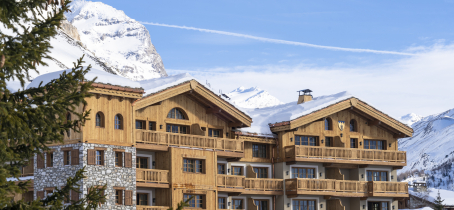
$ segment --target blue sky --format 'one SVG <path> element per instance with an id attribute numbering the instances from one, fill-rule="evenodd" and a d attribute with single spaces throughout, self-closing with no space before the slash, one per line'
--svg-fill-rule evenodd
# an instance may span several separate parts
<path id="1" fill-rule="evenodd" d="M 146 25 L 153 43 L 163 59 L 165 67 L 169 74 L 189 72 L 204 82 L 207 78 L 216 88 L 228 92 L 239 86 L 257 86 L 266 90 L 284 102 L 296 101 L 296 89 L 312 88 L 315 95 L 333 94 L 345 90 L 373 104 L 394 116 L 399 116 L 412 112 L 422 115 L 434 114 L 454 107 L 454 97 L 447 97 L 453 87 L 454 63 L 450 61 L 454 55 L 454 0 L 436 1 L 292 1 L 153 1 L 146 0 L 136 1 L 104 0 L 103 2 L 123 11 L 130 17 L 139 21 L 192 27 L 243 34 L 274 39 L 346 48 L 354 48 L 411 53 L 416 56 L 340 51 L 268 42 L 233 36 L 160 26 Z"/>

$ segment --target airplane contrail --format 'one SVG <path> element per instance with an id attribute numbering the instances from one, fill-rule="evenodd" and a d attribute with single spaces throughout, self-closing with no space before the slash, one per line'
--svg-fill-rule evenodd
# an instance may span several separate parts
<path id="1" fill-rule="evenodd" d="M 300 46 L 316 48 L 339 51 L 360 52 L 368 53 L 385 54 L 404 55 L 413 56 L 417 54 L 391 51 L 376 50 L 368 49 L 353 48 L 349 48 L 330 46 L 319 45 L 301 42 L 290 41 L 277 39 L 268 38 L 255 36 L 244 34 L 230 32 L 215 30 L 199 28 L 184 26 L 156 23 L 150 22 L 139 22 L 146 25 L 160 26 L 165 27 L 175 28 L 205 32 L 225 35 L 246 38 L 266 42 L 281 44 L 293 45 Z"/>

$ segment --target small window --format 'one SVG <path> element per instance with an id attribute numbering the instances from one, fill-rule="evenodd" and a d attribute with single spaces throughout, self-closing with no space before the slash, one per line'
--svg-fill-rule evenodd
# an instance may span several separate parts
<path id="1" fill-rule="evenodd" d="M 146 129 L 146 122 L 141 120 L 136 120 L 136 129 Z"/>
<path id="2" fill-rule="evenodd" d="M 146 157 L 136 157 L 136 168 L 148 169 L 148 158 Z"/>
<path id="3" fill-rule="evenodd" d="M 189 127 L 187 126 L 177 125 L 167 124 L 166 128 L 166 132 L 177 133 L 185 134 L 189 134 Z"/>
<path id="4" fill-rule="evenodd" d="M 196 159 L 188 159 L 184 158 L 183 161 L 183 170 L 184 172 L 197 173 L 203 173 L 204 165 L 204 160 Z"/>
<path id="5" fill-rule="evenodd" d="M 331 118 L 325 118 L 324 122 L 325 128 L 325 130 L 333 130 L 332 123 L 332 122 Z"/>
<path id="6" fill-rule="evenodd" d="M 102 150 L 96 150 L 96 165 L 104 165 L 104 151 Z"/>
<path id="7" fill-rule="evenodd" d="M 358 139 L 354 138 L 351 138 L 350 141 L 350 148 L 358 148 Z"/>
<path id="8" fill-rule="evenodd" d="M 267 158 L 267 145 L 261 144 L 253 144 L 252 147 L 252 151 L 253 157 L 263 158 Z"/>
<path id="9" fill-rule="evenodd" d="M 63 151 L 64 153 L 64 165 L 70 165 L 71 163 L 71 154 L 69 150 Z"/>
<path id="10" fill-rule="evenodd" d="M 189 207 L 196 208 L 204 208 L 205 198 L 205 196 L 203 195 L 198 195 L 184 194 L 184 196 L 183 200 L 185 201 L 192 197 L 193 197 L 193 199 L 189 201 Z"/>
<path id="11" fill-rule="evenodd" d="M 54 163 L 53 165 L 54 161 L 54 156 L 53 152 L 48 152 L 47 155 L 47 167 L 53 167 Z"/>
<path id="12" fill-rule="evenodd" d="M 318 137 L 312 136 L 295 136 L 295 145 L 299 145 L 312 146 L 318 146 Z"/>
<path id="13" fill-rule="evenodd" d="M 218 174 L 226 174 L 225 171 L 225 164 L 219 164 L 219 162 L 217 166 L 218 170 Z"/>
<path id="14" fill-rule="evenodd" d="M 180 109 L 176 108 L 174 108 L 168 113 L 167 118 L 182 119 L 186 119 L 184 112 Z"/>
<path id="15" fill-rule="evenodd" d="M 211 129 L 210 127 L 208 134 L 209 137 L 222 137 L 222 130 L 218 129 Z"/>
<path id="16" fill-rule="evenodd" d="M 313 168 L 294 167 L 293 167 L 292 168 L 292 178 L 316 178 L 315 175 L 315 169 Z"/>
<path id="17" fill-rule="evenodd" d="M 115 166 L 118 167 L 123 167 L 123 153 L 121 152 L 115 152 Z"/>
<path id="18" fill-rule="evenodd" d="M 115 129 L 123 129 L 123 118 L 121 114 L 117 114 L 116 116 L 115 114 L 115 121 L 114 119 L 115 123 L 114 121 L 115 125 Z"/>
<path id="19" fill-rule="evenodd" d="M 254 167 L 253 169 L 256 174 L 256 177 L 259 178 L 268 178 L 268 168 L 264 167 Z"/>
<path id="20" fill-rule="evenodd" d="M 104 114 L 102 112 L 98 112 L 96 115 L 96 127 L 104 127 Z"/>
<path id="21" fill-rule="evenodd" d="M 226 201 L 227 201 L 226 197 L 218 197 L 218 209 L 227 209 L 227 205 Z"/>
<path id="22" fill-rule="evenodd" d="M 232 166 L 231 169 L 232 167 L 231 171 L 232 169 L 232 175 L 243 175 L 243 167 L 239 166 Z"/>
<path id="23" fill-rule="evenodd" d="M 123 190 L 115 190 L 115 204 L 120 205 L 124 204 L 123 203 Z"/>
<path id="24" fill-rule="evenodd" d="M 388 172 L 386 171 L 367 171 L 367 181 L 388 181 Z"/>
<path id="25" fill-rule="evenodd" d="M 325 147 L 333 147 L 333 138 L 331 137 L 326 137 L 325 140 Z"/>
<path id="26" fill-rule="evenodd" d="M 254 199 L 254 203 L 257 207 L 257 210 L 268 210 L 268 200 L 262 200 Z"/>
<path id="27" fill-rule="evenodd" d="M 139 205 L 148 206 L 149 204 L 148 200 L 149 194 L 147 193 L 137 193 L 136 196 L 136 204 Z"/>
<path id="28" fill-rule="evenodd" d="M 243 203 L 243 199 L 233 199 L 232 201 L 233 205 L 233 209 L 243 209 L 244 204 Z"/>
<path id="29" fill-rule="evenodd" d="M 357 132 L 357 125 L 356 120 L 352 119 L 351 121 L 350 119 L 350 132 Z"/>
<path id="30" fill-rule="evenodd" d="M 156 122 L 149 122 L 148 125 L 148 130 L 152 130 L 156 131 Z"/>
<path id="31" fill-rule="evenodd" d="M 293 209 L 304 210 L 315 210 L 316 208 L 316 201 L 314 200 L 298 200 L 294 199 L 293 201 L 292 199 Z"/>
<path id="32" fill-rule="evenodd" d="M 385 145 L 386 147 L 385 141 L 379 140 L 364 140 L 364 149 L 370 149 L 385 150 Z"/>

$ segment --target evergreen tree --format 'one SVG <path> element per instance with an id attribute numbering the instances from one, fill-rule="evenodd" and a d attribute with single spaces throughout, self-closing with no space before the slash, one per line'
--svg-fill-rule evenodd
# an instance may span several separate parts
<path id="1" fill-rule="evenodd" d="M 63 142 L 63 135 L 71 130 L 79 133 L 90 112 L 77 113 L 75 107 L 86 105 L 85 98 L 91 96 L 88 92 L 92 87 L 93 81 L 86 81 L 84 77 L 91 67 L 82 68 L 82 58 L 75 63 L 73 69 L 61 74 L 59 78 L 53 80 L 46 84 L 41 84 L 35 88 L 24 89 L 24 85 L 29 79 L 29 71 L 36 71 L 36 66 L 47 65 L 42 59 L 49 59 L 50 39 L 55 36 L 70 2 L 63 0 L 0 0 L 0 7 L 0 146 L 0 209 L 95 209 L 104 198 L 99 190 L 91 190 L 85 198 L 64 207 L 63 201 L 68 200 L 70 190 L 79 191 L 79 181 L 84 178 L 84 169 L 77 172 L 75 177 L 67 179 L 67 185 L 60 189 L 55 189 L 52 195 L 42 200 L 27 203 L 23 201 L 12 201 L 12 195 L 26 192 L 29 182 L 23 181 L 17 182 L 6 179 L 10 177 L 18 178 L 21 174 L 20 168 L 29 164 L 28 160 L 49 150 L 46 145 Z M 16 91 L 7 90 L 7 81 L 19 80 L 22 88 Z M 73 120 L 66 121 L 66 116 L 68 112 L 76 116 Z"/>
<path id="2" fill-rule="evenodd" d="M 434 203 L 434 209 L 437 210 L 443 210 L 444 206 L 443 204 L 444 200 L 444 199 L 441 198 L 440 193 L 438 190 L 438 194 L 436 200 L 434 201 L 435 205 Z"/>

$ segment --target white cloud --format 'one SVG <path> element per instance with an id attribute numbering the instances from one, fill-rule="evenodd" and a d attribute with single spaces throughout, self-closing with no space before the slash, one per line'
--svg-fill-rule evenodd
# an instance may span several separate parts
<path id="1" fill-rule="evenodd" d="M 220 89 L 224 92 L 228 92 L 240 86 L 257 86 L 266 90 L 283 102 L 297 101 L 297 90 L 308 88 L 314 91 L 313 95 L 317 96 L 336 93 L 346 90 L 383 111 L 395 117 L 399 117 L 405 114 L 413 112 L 423 116 L 440 112 L 454 107 L 454 45 L 442 45 L 438 44 L 431 47 L 424 47 L 424 53 L 420 53 L 415 56 L 400 59 L 378 64 L 367 64 L 363 66 L 347 67 L 319 67 L 315 65 L 301 64 L 292 66 L 283 64 L 276 65 L 221 67 L 194 71 L 180 70 L 166 70 L 170 73 L 188 72 L 202 81 L 208 80 L 214 89 Z"/>

